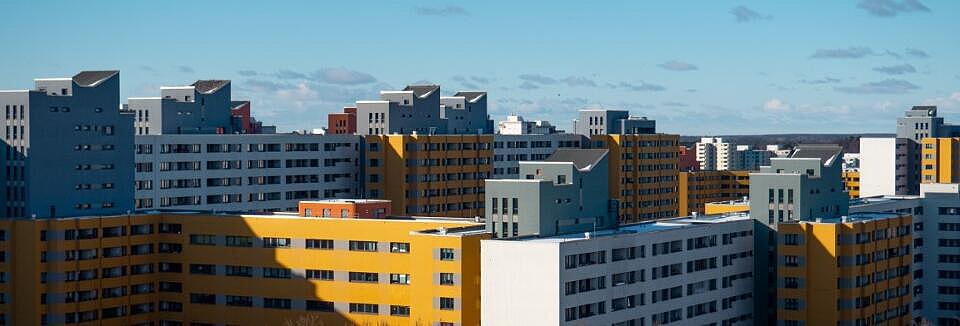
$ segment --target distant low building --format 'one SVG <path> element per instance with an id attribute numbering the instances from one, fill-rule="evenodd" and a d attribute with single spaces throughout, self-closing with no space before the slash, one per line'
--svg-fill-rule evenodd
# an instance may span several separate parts
<path id="1" fill-rule="evenodd" d="M 514 115 L 509 115 L 506 120 L 498 122 L 498 134 L 507 135 L 545 134 L 563 133 L 563 130 L 559 130 L 548 121 L 542 120 L 536 120 L 530 121 L 524 120 L 522 116 Z"/>

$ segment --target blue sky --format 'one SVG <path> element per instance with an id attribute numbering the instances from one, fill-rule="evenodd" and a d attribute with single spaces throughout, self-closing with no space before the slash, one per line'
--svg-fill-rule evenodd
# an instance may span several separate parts
<path id="1" fill-rule="evenodd" d="M 662 1 L 558 2 L 538 1 L 428 2 L 306 1 L 237 2 L 193 1 L 48 1 L 0 1 L 0 43 L 7 45 L 0 53 L 0 89 L 31 88 L 33 78 L 67 76 L 84 69 L 121 69 L 122 97 L 158 96 L 160 86 L 187 84 L 197 79 L 233 79 L 234 98 L 253 100 L 254 115 L 285 130 L 325 127 L 327 114 L 358 100 L 378 98 L 378 91 L 420 82 L 441 83 L 444 93 L 479 89 L 489 91 L 492 118 L 499 121 L 509 113 L 518 113 L 529 119 L 546 119 L 568 129 L 577 109 L 591 105 L 632 110 L 632 114 L 657 118 L 660 131 L 692 135 L 806 132 L 894 132 L 896 115 L 915 104 L 937 104 L 948 120 L 960 121 L 960 1 L 898 0 L 857 1 Z"/>

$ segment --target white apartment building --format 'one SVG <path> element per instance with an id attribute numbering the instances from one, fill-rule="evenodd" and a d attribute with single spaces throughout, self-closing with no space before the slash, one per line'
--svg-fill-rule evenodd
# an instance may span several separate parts
<path id="1" fill-rule="evenodd" d="M 700 165 L 700 170 L 714 171 L 729 170 L 734 169 L 738 165 L 736 151 L 736 144 L 728 142 L 724 142 L 722 138 L 716 137 L 704 137 L 701 141 L 696 143 L 696 159 Z"/>
<path id="2" fill-rule="evenodd" d="M 498 134 L 511 135 L 534 134 L 552 134 L 560 132 L 564 131 L 559 130 L 548 121 L 542 120 L 538 120 L 530 121 L 524 120 L 522 116 L 516 115 L 508 115 L 506 120 L 500 121 L 498 123 Z"/>
<path id="3" fill-rule="evenodd" d="M 960 184 L 920 184 L 921 195 L 862 198 L 852 203 L 849 209 L 851 213 L 864 212 L 895 212 L 913 215 L 913 253 L 914 257 L 913 270 L 913 297 L 912 312 L 916 322 L 926 321 L 931 325 L 954 325 L 960 322 L 957 318 L 960 307 Z"/>
<path id="4" fill-rule="evenodd" d="M 544 160 L 560 148 L 582 148 L 588 140 L 585 136 L 577 134 L 557 133 L 553 134 L 495 134 L 493 148 L 494 153 L 492 179 L 519 179 L 519 161 L 540 161 Z"/>
<path id="5" fill-rule="evenodd" d="M 621 226 L 619 228 L 546 237 L 525 237 L 485 240 L 481 244 L 481 320 L 488 325 L 604 325 L 629 326 L 677 324 L 682 325 L 753 325 L 753 223 L 747 214 L 675 219 Z"/>
<path id="6" fill-rule="evenodd" d="M 253 134 L 171 134 L 136 136 L 135 193 L 135 207 L 139 210 L 166 209 L 227 211 L 240 212 L 296 210 L 299 200 L 342 198 L 358 198 L 359 150 L 360 137 L 351 135 Z"/>

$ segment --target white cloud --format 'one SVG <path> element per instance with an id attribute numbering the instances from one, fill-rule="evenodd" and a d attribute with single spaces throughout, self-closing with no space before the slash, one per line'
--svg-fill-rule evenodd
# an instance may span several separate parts
<path id="1" fill-rule="evenodd" d="M 790 105 L 786 103 L 779 99 L 774 98 L 769 100 L 764 103 L 763 110 L 765 112 L 772 113 L 776 113 L 785 112 L 790 110 Z"/>

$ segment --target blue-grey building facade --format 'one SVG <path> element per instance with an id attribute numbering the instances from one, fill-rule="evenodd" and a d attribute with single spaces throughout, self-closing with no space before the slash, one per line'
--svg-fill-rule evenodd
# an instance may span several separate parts
<path id="1" fill-rule="evenodd" d="M 652 134 L 656 133 L 656 121 L 645 117 L 638 117 L 630 116 L 629 111 L 625 110 L 597 109 L 581 109 L 578 113 L 578 118 L 575 122 L 575 132 L 579 134 L 588 136 L 612 134 Z"/>
<path id="2" fill-rule="evenodd" d="M 520 162 L 520 179 L 486 179 L 485 184 L 485 214 L 487 231 L 494 233 L 496 237 L 503 238 L 534 235 L 543 236 L 617 228 L 617 205 L 611 202 L 607 188 L 608 162 L 606 149 L 559 149 L 546 160 Z"/>
<path id="3" fill-rule="evenodd" d="M 439 85 L 410 85 L 399 91 L 380 91 L 381 100 L 356 101 L 357 115 L 357 135 L 405 134 L 493 134 L 493 122 L 487 113 L 487 92 L 459 92 L 449 97 L 441 97 Z"/>
<path id="4" fill-rule="evenodd" d="M 0 213 L 9 218 L 44 218 L 120 214 L 131 211 L 133 207 L 133 165 L 134 159 L 133 114 L 120 108 L 120 77 L 118 71 L 83 71 L 70 78 L 52 78 L 36 79 L 34 90 L 0 91 L 0 106 L 6 111 L 3 120 L 5 129 L 2 158 L 4 187 L 0 187 L 2 202 Z"/>

